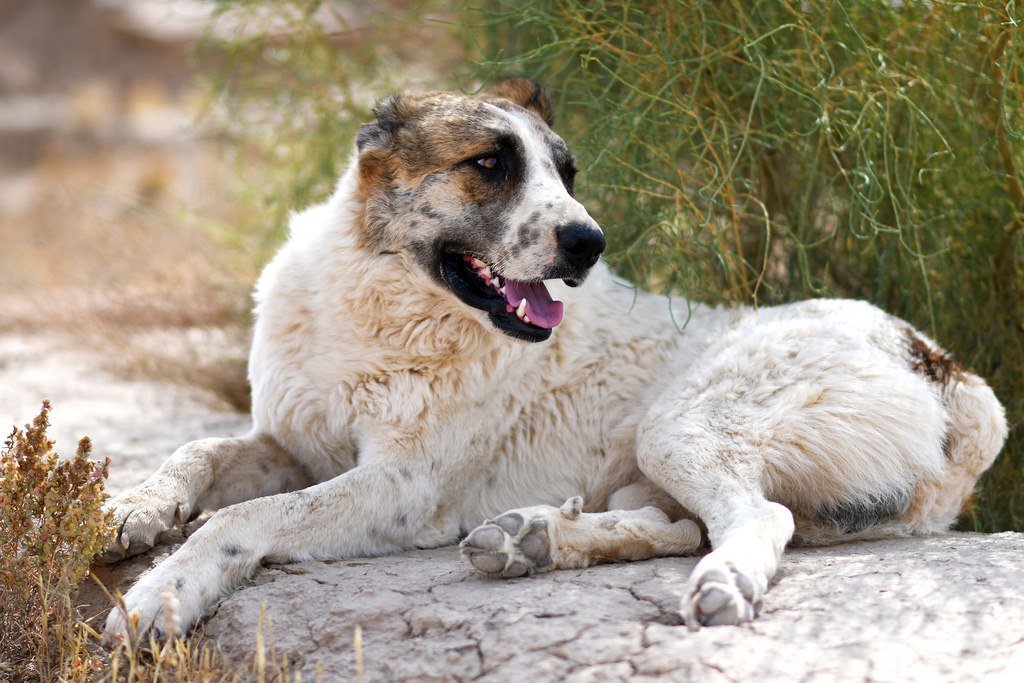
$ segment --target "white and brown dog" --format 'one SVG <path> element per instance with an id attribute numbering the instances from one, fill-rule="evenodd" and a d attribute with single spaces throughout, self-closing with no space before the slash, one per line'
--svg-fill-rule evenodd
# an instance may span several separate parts
<path id="1" fill-rule="evenodd" d="M 758 310 L 708 308 L 637 291 L 614 278 L 598 257 L 606 245 L 599 227 L 573 195 L 574 159 L 551 128 L 550 105 L 542 87 L 514 78 L 479 96 L 444 93 L 388 96 L 358 135 L 356 156 L 330 200 L 293 217 L 290 238 L 259 279 L 249 375 L 253 393 L 253 432 L 240 438 L 208 439 L 186 444 L 141 486 L 110 501 L 121 529 L 108 561 L 147 550 L 159 532 L 209 509 L 220 508 L 176 553 L 145 575 L 124 597 L 127 614 L 137 613 L 139 630 L 160 629 L 163 591 L 176 590 L 184 629 L 262 563 L 376 555 L 461 542 L 471 565 L 488 574 L 510 577 L 601 562 L 695 553 L 704 529 L 712 547 L 690 577 L 681 613 L 690 626 L 740 623 L 751 619 L 791 538 L 808 543 L 943 531 L 955 520 L 980 475 L 994 460 L 1007 434 L 1003 409 L 987 385 L 911 326 L 861 301 L 817 300 Z M 126 612 L 114 609 L 106 622 L 109 633 L 127 632 Z M 691 311 L 680 330 L 671 308 Z"/>

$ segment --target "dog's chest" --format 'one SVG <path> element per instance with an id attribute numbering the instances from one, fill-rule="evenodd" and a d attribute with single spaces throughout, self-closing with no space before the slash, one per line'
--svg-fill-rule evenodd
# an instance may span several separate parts
<path id="1" fill-rule="evenodd" d="M 528 503 L 587 492 L 593 480 L 606 480 L 609 471 L 619 471 L 622 460 L 632 460 L 632 430 L 625 429 L 627 445 L 623 446 L 623 425 L 639 407 L 630 399 L 636 388 L 621 385 L 610 391 L 608 378 L 578 377 L 572 382 L 551 382 L 557 375 L 539 357 L 494 358 L 439 368 L 419 367 L 350 376 L 334 394 L 343 404 L 338 409 L 348 411 L 359 452 L 359 465 L 382 459 L 415 460 L 438 472 L 438 483 L 467 499 L 477 498 L 489 510 L 489 500 L 501 500 L 508 506 Z"/>

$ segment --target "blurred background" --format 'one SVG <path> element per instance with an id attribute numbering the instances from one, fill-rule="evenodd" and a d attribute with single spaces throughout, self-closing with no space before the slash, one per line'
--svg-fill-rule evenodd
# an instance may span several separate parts
<path id="1" fill-rule="evenodd" d="M 78 385 L 70 412 L 53 414 L 96 436 L 97 407 L 141 423 L 169 391 L 188 391 L 228 424 L 249 402 L 244 378 L 250 285 L 283 236 L 288 212 L 324 198 L 350 154 L 352 137 L 377 96 L 394 89 L 476 91 L 505 74 L 524 75 L 546 83 L 558 104 L 557 128 L 580 158 L 579 194 L 609 234 L 612 266 L 649 288 L 716 303 L 770 304 L 818 295 L 866 298 L 917 325 L 991 382 L 1010 412 L 1012 438 L 960 525 L 968 530 L 1024 529 L 1024 219 L 1021 13 L 1014 2 L 627 2 L 360 2 L 336 0 L 0 0 L 0 416 L 25 422 L 43 396 Z M 172 430 L 158 442 L 138 435 L 150 469 L 165 458 L 176 436 Z"/>
<path id="2" fill-rule="evenodd" d="M 228 248 L 227 226 L 234 220 L 233 175 L 224 161 L 225 128 L 212 117 L 201 117 L 209 89 L 200 80 L 196 49 L 214 8 L 197 2 L 118 2 L 114 0 L 5 0 L 0 6 L 0 329 L 6 334 L 6 355 L 35 354 L 39 344 L 20 344 L 9 333 L 67 337 L 75 344 L 110 350 L 97 358 L 125 372 L 165 372 L 213 384 L 234 403 L 244 403 L 235 327 L 244 325 L 245 290 L 254 268 L 242 251 Z M 180 339 L 145 341 L 145 332 L 157 334 L 169 329 L 190 329 L 196 353 L 184 363 L 188 350 Z"/>

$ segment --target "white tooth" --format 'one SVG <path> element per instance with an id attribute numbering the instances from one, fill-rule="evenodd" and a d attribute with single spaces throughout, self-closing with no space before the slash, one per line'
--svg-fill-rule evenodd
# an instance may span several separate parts
<path id="1" fill-rule="evenodd" d="M 481 276 L 489 278 L 493 277 L 490 268 L 487 266 L 483 266 L 478 272 Z"/>
<path id="2" fill-rule="evenodd" d="M 525 314 L 522 318 L 523 321 L 527 323 L 529 323 L 531 322 L 528 316 L 526 315 Z"/>
<path id="3" fill-rule="evenodd" d="M 505 286 L 501 286 L 499 289 L 499 292 L 504 295 L 506 292 L 506 288 Z"/>
<path id="4" fill-rule="evenodd" d="M 487 267 L 487 264 L 480 260 L 474 257 L 471 258 L 471 263 L 474 267 L 479 268 L 483 268 Z"/>
<path id="5" fill-rule="evenodd" d="M 526 299 L 524 298 L 520 303 L 516 311 L 518 317 L 523 318 L 526 313 Z"/>

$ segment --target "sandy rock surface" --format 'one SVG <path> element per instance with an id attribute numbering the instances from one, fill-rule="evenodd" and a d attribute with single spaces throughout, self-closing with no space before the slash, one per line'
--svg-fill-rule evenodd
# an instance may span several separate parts
<path id="1" fill-rule="evenodd" d="M 1020 681 L 1024 672 L 1024 534 L 1005 533 L 996 535 L 956 534 L 932 538 L 860 542 L 827 548 L 790 550 L 783 562 L 781 578 L 767 596 L 755 623 L 739 627 L 715 627 L 692 632 L 681 625 L 676 610 L 695 558 L 673 558 L 562 571 L 512 581 L 482 578 L 462 562 L 455 547 L 407 552 L 396 556 L 268 566 L 220 604 L 204 624 L 206 637 L 217 642 L 231 662 L 250 662 L 260 613 L 265 608 L 277 653 L 286 652 L 303 669 L 303 680 L 315 680 L 318 664 L 325 681 L 355 680 L 354 629 L 361 626 L 363 663 L 366 681 Z M 123 589 L 153 558 L 140 558 L 115 567 L 104 579 Z M 155 558 L 163 558 L 174 545 L 156 549 Z M 180 532 L 167 537 L 180 543 Z"/>
<path id="2" fill-rule="evenodd" d="M 23 427 L 36 416 L 44 399 L 52 403 L 50 437 L 55 440 L 57 453 L 71 457 L 81 436 L 90 436 L 96 457 L 110 456 L 112 461 L 107 491 L 116 494 L 141 482 L 159 466 L 176 448 L 189 441 L 208 436 L 227 436 L 245 434 L 251 424 L 248 415 L 240 414 L 211 393 L 169 382 L 125 379 L 104 369 L 106 358 L 102 350 L 88 351 L 49 336 L 8 334 L 0 336 L 0 427 L 6 436 L 13 426 Z"/>
<path id="3" fill-rule="evenodd" d="M 366 681 L 647 681 L 1024 681 L 1024 534 L 953 534 L 941 537 L 854 543 L 827 548 L 790 550 L 784 558 L 780 580 L 767 596 L 754 624 L 689 631 L 681 625 L 676 611 L 695 558 L 675 558 L 558 572 L 516 580 L 491 580 L 474 573 L 453 547 L 415 551 L 394 556 L 263 567 L 245 586 L 223 600 L 205 622 L 205 634 L 235 663 L 251 661 L 260 613 L 265 607 L 277 653 L 287 652 L 303 671 L 303 680 L 314 680 L 319 665 L 324 681 L 355 680 L 357 669 L 353 635 L 357 624 L 362 630 L 362 658 Z M 92 435 L 98 454 L 113 456 L 111 489 L 117 491 L 141 481 L 179 444 L 198 437 L 244 433 L 249 420 L 205 393 L 163 382 L 123 380 L 97 367 L 95 355 L 50 345 L 42 339 L 0 338 L 0 418 L 19 425 L 31 419 L 44 396 L 54 401 L 53 432 L 61 451 L 70 454 L 79 435 Z M 108 586 L 125 591 L 142 572 L 168 555 L 196 525 L 169 532 L 152 553 L 98 572 Z M 92 615 L 106 611 L 107 599 L 87 584 L 80 601 Z"/>

